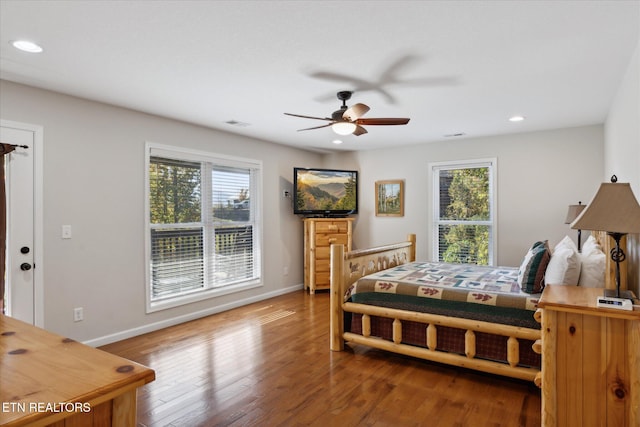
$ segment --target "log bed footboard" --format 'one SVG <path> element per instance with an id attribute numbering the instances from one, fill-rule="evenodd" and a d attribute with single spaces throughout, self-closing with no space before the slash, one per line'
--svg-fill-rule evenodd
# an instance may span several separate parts
<path id="1" fill-rule="evenodd" d="M 361 277 L 398 265 L 415 261 L 415 235 L 411 234 L 404 243 L 345 253 L 343 245 L 331 245 L 331 267 L 330 320 L 331 336 L 330 348 L 334 351 L 343 351 L 345 342 L 350 342 L 422 359 L 535 382 L 539 385 L 540 372 L 538 368 L 519 366 L 519 339 L 539 342 L 541 335 L 540 330 L 446 316 L 359 304 L 344 301 L 345 290 Z M 508 363 L 476 358 L 476 335 L 479 331 L 506 337 L 506 351 Z M 437 350 L 438 330 L 442 326 L 465 330 L 465 355 Z M 402 321 L 409 321 L 427 324 L 424 348 L 402 343 Z M 370 315 L 393 320 L 393 341 L 388 341 L 371 335 Z M 344 312 L 362 314 L 362 335 L 345 331 Z M 540 346 L 534 346 L 534 350 L 539 354 Z"/>
<path id="2" fill-rule="evenodd" d="M 356 343 L 393 352 L 437 362 L 473 369 L 485 372 L 533 381 L 540 369 L 519 366 L 519 339 L 535 341 L 540 339 L 540 330 L 512 326 L 432 314 L 415 312 L 349 303 L 344 303 L 343 311 L 362 314 L 362 335 L 349 332 L 343 332 L 344 341 Z M 507 337 L 507 356 L 508 364 L 476 358 L 476 332 L 484 332 Z M 440 326 L 457 328 L 465 331 L 465 355 L 456 354 L 437 350 L 438 330 Z M 427 329 L 424 348 L 402 343 L 402 321 L 410 321 L 428 324 Z M 370 336 L 370 316 L 375 316 L 393 319 L 393 342 Z"/>

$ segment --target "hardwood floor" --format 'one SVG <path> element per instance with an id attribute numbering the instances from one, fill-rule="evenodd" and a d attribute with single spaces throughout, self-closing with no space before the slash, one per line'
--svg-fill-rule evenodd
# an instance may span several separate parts
<path id="1" fill-rule="evenodd" d="M 138 397 L 138 422 L 139 426 L 369 426 L 509 426 L 540 426 L 540 390 L 532 383 L 489 375 L 392 354 L 360 346 L 348 346 L 344 352 L 330 352 L 329 347 L 329 293 L 308 294 L 300 291 L 102 347 L 102 349 L 149 366 L 156 371 L 156 381 L 141 388 Z"/>

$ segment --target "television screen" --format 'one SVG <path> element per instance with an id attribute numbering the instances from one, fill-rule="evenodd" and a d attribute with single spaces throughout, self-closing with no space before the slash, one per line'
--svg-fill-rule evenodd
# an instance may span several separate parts
<path id="1" fill-rule="evenodd" d="M 322 169 L 294 168 L 294 214 L 333 216 L 341 216 L 357 213 L 358 204 L 357 189 L 357 181 L 358 175 L 357 171 Z"/>

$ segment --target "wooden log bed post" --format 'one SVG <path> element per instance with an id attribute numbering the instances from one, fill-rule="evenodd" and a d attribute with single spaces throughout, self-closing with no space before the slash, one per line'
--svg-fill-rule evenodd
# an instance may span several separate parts
<path id="1" fill-rule="evenodd" d="M 363 276 L 386 269 L 395 264 L 402 264 L 415 261 L 416 234 L 408 234 L 406 242 L 384 246 L 379 248 L 357 250 L 346 253 L 344 245 L 332 244 L 330 248 L 330 263 L 331 267 L 330 276 L 330 350 L 335 351 L 344 351 L 344 312 L 343 308 L 345 292 L 349 286 Z M 371 326 L 363 324 L 363 331 L 367 337 Z M 381 248 L 386 255 L 381 255 Z M 348 269 L 346 263 L 348 259 L 349 263 Z M 367 321 L 363 317 L 363 322 Z M 396 326 L 401 329 L 401 325 Z"/>
<path id="2" fill-rule="evenodd" d="M 333 244 L 330 248 L 330 262 L 332 267 L 330 273 L 330 281 L 331 285 L 330 290 L 330 347 L 331 351 L 344 351 L 344 315 L 342 309 L 342 305 L 344 298 L 343 281 L 341 275 L 344 270 L 344 246 Z"/>

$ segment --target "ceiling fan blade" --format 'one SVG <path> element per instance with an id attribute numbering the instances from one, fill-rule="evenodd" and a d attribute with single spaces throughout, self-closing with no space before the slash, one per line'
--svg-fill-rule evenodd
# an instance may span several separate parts
<path id="1" fill-rule="evenodd" d="M 334 123 L 329 123 L 327 124 L 315 127 L 300 129 L 297 131 L 304 131 L 318 129 L 331 126 Z"/>
<path id="2" fill-rule="evenodd" d="M 329 121 L 333 121 L 333 119 L 331 118 L 325 118 L 310 116 L 296 114 L 288 113 L 283 113 L 286 115 L 297 117 L 312 119 Z"/>
<path id="3" fill-rule="evenodd" d="M 368 112 L 371 109 L 366 105 L 361 103 L 357 103 L 347 109 L 342 115 L 343 119 L 350 121 L 354 121 L 358 119 Z"/>
<path id="4" fill-rule="evenodd" d="M 357 125 L 356 124 L 356 129 L 354 130 L 353 135 L 357 136 L 368 133 L 366 129 L 361 126 Z"/>
<path id="5" fill-rule="evenodd" d="M 317 71 L 309 74 L 310 77 L 333 81 L 346 82 L 350 83 L 354 86 L 359 87 L 365 87 L 370 86 L 370 83 L 360 78 L 340 73 L 336 73 L 328 71 Z"/>
<path id="6" fill-rule="evenodd" d="M 358 119 L 354 122 L 358 125 L 403 125 L 407 124 L 410 120 L 409 118 L 366 118 L 362 119 Z"/>

